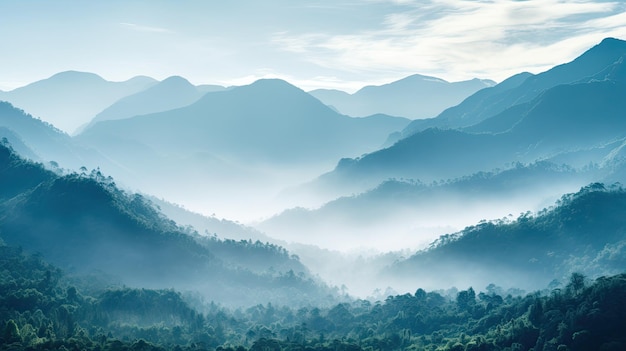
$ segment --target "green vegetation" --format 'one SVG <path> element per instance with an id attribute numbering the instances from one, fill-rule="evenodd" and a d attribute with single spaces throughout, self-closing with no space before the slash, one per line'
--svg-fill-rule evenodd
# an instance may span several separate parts
<path id="1" fill-rule="evenodd" d="M 455 297 L 418 289 L 415 293 L 388 297 L 384 302 L 354 301 L 325 308 L 307 307 L 296 309 L 269 304 L 234 310 L 228 310 L 213 304 L 203 306 L 203 313 L 189 306 L 191 298 L 174 291 L 124 288 L 102 290 L 92 296 L 85 295 L 58 269 L 46 263 L 38 256 L 26 255 L 19 249 L 0 245 L 0 350 L 7 350 L 235 350 L 325 350 L 596 350 L 623 350 L 626 345 L 626 274 L 598 278 L 592 285 L 580 274 L 573 274 L 565 288 L 524 296 L 501 296 L 497 287 L 489 286 L 486 292 L 477 293 L 471 288 L 458 292 Z"/>
<path id="2" fill-rule="evenodd" d="M 532 351 L 623 350 L 626 346 L 626 276 L 623 272 L 626 192 L 619 184 L 609 187 L 596 183 L 564 197 L 557 205 L 534 216 L 527 212 L 514 221 L 506 219 L 481 223 L 458 234 L 442 237 L 432 248 L 399 263 L 390 269 L 423 265 L 436 273 L 440 267 L 455 269 L 458 275 L 479 266 L 485 275 L 493 274 L 490 266 L 504 271 L 551 276 L 568 273 L 568 281 L 561 289 L 557 285 L 525 296 L 506 293 L 493 283 L 480 292 L 469 286 L 466 290 L 430 291 L 418 289 L 412 294 L 392 296 L 377 302 L 340 298 L 336 291 L 314 280 L 297 258 L 278 245 L 204 237 L 167 219 L 143 197 L 120 190 L 110 178 L 95 170 L 61 176 L 45 170 L 41 165 L 20 159 L 5 145 L 0 146 L 0 182 L 9 186 L 0 193 L 0 234 L 4 242 L 0 246 L 0 350 L 121 350 L 322 351 L 463 350 Z M 239 301 L 238 308 L 221 305 L 230 298 Z M 606 271 L 614 273 L 591 280 L 583 274 L 595 277 Z M 583 273 L 569 272 L 576 267 L 585 267 Z M 457 262 L 445 261 L 445 257 L 454 257 Z"/>
<path id="3" fill-rule="evenodd" d="M 42 165 L 21 159 L 7 145 L 0 145 L 0 183 L 9 188 L 0 187 L 0 237 L 10 247 L 23 247 L 25 251 L 40 253 L 44 259 L 73 275 L 96 275 L 109 277 L 111 281 L 138 288 L 193 290 L 199 292 L 204 299 L 219 301 L 227 305 L 251 305 L 270 302 L 297 306 L 304 302 L 327 305 L 338 301 L 336 292 L 313 277 L 295 255 L 290 255 L 285 249 L 274 244 L 248 241 L 221 240 L 213 237 L 201 236 L 189 228 L 182 228 L 166 217 L 143 196 L 129 193 L 119 189 L 110 177 L 106 177 L 98 170 L 87 171 L 84 167 L 80 173 L 57 175 L 44 169 Z"/>
<path id="4" fill-rule="evenodd" d="M 609 186 L 599 183 L 594 183 L 584 187 L 576 193 L 564 195 L 555 206 L 543 210 L 536 214 L 526 212 L 514 220 L 508 217 L 492 221 L 483 221 L 460 232 L 443 236 L 433 243 L 429 249 L 421 251 L 389 268 L 386 274 L 397 274 L 400 278 L 445 275 L 449 280 L 453 277 L 473 277 L 474 283 L 478 279 L 486 285 L 491 281 L 503 286 L 505 281 L 524 289 L 538 289 L 548 285 L 553 279 L 563 280 L 576 271 L 592 277 L 623 273 L 626 260 L 626 217 L 623 212 L 626 207 L 626 190 L 618 183 Z M 488 272 L 479 278 L 475 272 Z"/>

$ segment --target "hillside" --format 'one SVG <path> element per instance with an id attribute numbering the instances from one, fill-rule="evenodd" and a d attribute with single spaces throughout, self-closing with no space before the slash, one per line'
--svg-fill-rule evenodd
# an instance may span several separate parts
<path id="1" fill-rule="evenodd" d="M 171 110 L 189 105 L 200 99 L 205 92 L 198 87 L 193 86 L 190 82 L 183 78 L 178 76 L 172 76 L 144 90 L 120 99 L 93 117 L 87 128 L 100 121 L 122 119 L 129 118 L 135 116 Z"/>
<path id="2" fill-rule="evenodd" d="M 138 76 L 123 82 L 110 82 L 95 74 L 85 72 L 67 71 L 53 75 L 53 76 L 7 92 L 0 92 L 0 100 L 5 100 L 33 115 L 42 119 L 67 133 L 72 133 L 82 125 L 87 123 L 97 114 L 122 97 L 136 93 L 157 83 L 153 78 Z"/>
<path id="3" fill-rule="evenodd" d="M 615 38 L 606 38 L 600 43 L 591 48 L 569 63 L 562 64 L 542 73 L 536 75 L 524 74 L 517 75 L 491 88 L 486 89 L 471 96 L 460 104 L 446 110 L 434 119 L 427 121 L 416 121 L 407 127 L 403 134 L 407 136 L 417 131 L 432 127 L 447 128 L 461 128 L 473 125 L 496 115 L 513 106 L 529 102 L 547 90 L 559 85 L 576 83 L 594 76 L 613 64 L 626 54 L 626 42 Z"/>
<path id="4" fill-rule="evenodd" d="M 76 145 L 70 136 L 50 124 L 32 116 L 4 101 L 0 101 L 0 138 L 5 138 L 22 155 L 36 161 L 46 163 L 53 161 L 58 165 L 76 170 L 83 166 L 92 168 L 101 167 L 106 168 L 110 166 L 111 162 L 95 151 L 91 149 Z"/>
<path id="5" fill-rule="evenodd" d="M 459 285 L 494 283 L 501 286 L 534 289 L 545 286 L 554 279 L 562 281 L 573 272 L 579 272 L 592 277 L 614 274 L 623 271 L 625 256 L 624 248 L 626 244 L 626 217 L 623 212 L 626 207 L 626 191 L 619 184 L 608 187 L 600 183 L 593 183 L 572 194 L 564 195 L 555 206 L 534 214 L 530 212 L 524 213 L 514 220 L 506 219 L 488 221 L 469 227 L 458 233 L 442 236 L 427 249 L 419 252 L 407 259 L 389 267 L 385 272 L 384 276 L 393 276 L 400 281 L 409 277 L 414 280 L 440 285 L 444 276 L 446 282 L 454 282 Z"/>
<path id="6" fill-rule="evenodd" d="M 98 123 L 73 139 L 86 147 L 93 148 L 115 162 L 120 169 L 114 176 L 128 185 L 150 194 L 183 204 L 199 212 L 217 213 L 221 217 L 240 219 L 242 211 L 252 218 L 273 213 L 284 205 L 270 202 L 282 188 L 302 182 L 329 169 L 341 157 L 358 155 L 375 150 L 384 143 L 389 133 L 400 130 L 409 123 L 407 119 L 378 115 L 361 118 L 353 118 L 338 114 L 305 92 L 282 80 L 261 80 L 249 85 L 223 91 L 207 93 L 198 101 L 188 106 L 169 111 Z M 172 183 L 172 179 L 182 178 L 186 181 Z"/>
<path id="7" fill-rule="evenodd" d="M 297 310 L 268 304 L 232 311 L 212 305 L 196 306 L 194 300 L 173 290 L 157 290 L 117 287 L 91 292 L 84 291 L 83 284 L 68 279 L 59 269 L 35 256 L 25 255 L 21 250 L 0 245 L 0 288 L 4 292 L 0 302 L 0 322 L 4 325 L 0 340 L 1 349 L 12 350 L 34 349 L 41 350 L 75 349 L 96 350 L 162 350 L 166 349 L 193 350 L 200 348 L 247 351 L 272 350 L 300 350 L 304 347 L 314 351 L 334 349 L 359 351 L 377 348 L 388 350 L 401 348 L 455 350 L 528 350 L 532 349 L 621 350 L 626 343 L 622 321 L 626 315 L 623 302 L 626 289 L 626 278 L 623 274 L 599 278 L 593 282 L 580 273 L 572 274 L 564 285 L 552 285 L 553 289 L 518 297 L 493 284 L 478 292 L 471 287 L 464 290 L 432 291 L 417 288 L 414 294 L 394 295 L 375 303 L 365 300 L 350 301 L 327 307 L 301 308 Z"/>
<path id="8" fill-rule="evenodd" d="M 463 129 L 446 129 L 432 128 L 416 132 L 389 147 L 355 159 L 341 160 L 334 171 L 322 176 L 317 184 L 319 188 L 341 189 L 347 187 L 347 191 L 360 192 L 390 178 L 401 178 L 419 180 L 425 182 L 459 177 L 481 171 L 489 171 L 516 162 L 531 163 L 535 161 L 556 158 L 566 159 L 568 154 L 579 154 L 582 150 L 603 149 L 607 153 L 587 153 L 585 158 L 571 161 L 573 166 L 592 163 L 600 164 L 610 151 L 605 148 L 626 136 L 626 126 L 621 114 L 625 107 L 622 97 L 626 92 L 626 84 L 623 73 L 622 49 L 626 50 L 626 42 L 611 39 L 607 39 L 572 62 L 559 66 L 536 76 L 526 78 L 523 83 L 507 91 L 510 96 L 498 102 L 482 101 L 475 112 L 464 103 L 454 108 L 465 117 L 482 113 L 491 115 L 481 117 L 480 122 Z M 485 94 L 480 92 L 466 100 L 466 103 Z M 571 83 L 551 86 L 564 81 L 575 80 Z M 439 118 L 450 112 L 444 112 Z M 455 127 L 447 124 L 446 128 Z M 511 104 L 504 106 L 508 100 Z"/>
<path id="9" fill-rule="evenodd" d="M 251 304 L 262 301 L 281 301 L 285 303 L 298 303 L 304 295 L 309 299 L 327 298 L 327 288 L 314 282 L 308 275 L 307 269 L 283 249 L 274 245 L 251 242 L 203 238 L 192 232 L 187 232 L 161 214 L 143 196 L 126 193 L 118 189 L 110 177 L 105 177 L 97 170 L 87 173 L 58 176 L 42 169 L 40 165 L 19 159 L 5 146 L 1 146 L 2 158 L 0 182 L 11 186 L 11 192 L 5 192 L 0 207 L 0 230 L 2 240 L 8 245 L 21 247 L 30 252 L 38 252 L 47 260 L 76 275 L 92 274 L 99 271 L 129 286 L 160 288 L 172 288 L 196 291 L 206 298 L 226 304 Z"/>
<path id="10" fill-rule="evenodd" d="M 569 167 L 544 161 L 526 165 L 520 163 L 506 169 L 489 172 L 481 172 L 443 182 L 426 183 L 397 179 L 388 180 L 368 191 L 332 200 L 317 208 L 308 209 L 300 207 L 287 210 L 260 223 L 255 226 L 272 237 L 289 240 L 294 228 L 298 228 L 300 242 L 341 250 L 348 250 L 359 244 L 364 249 L 391 251 L 422 247 L 441 234 L 462 229 L 469 223 L 474 223 L 486 218 L 498 218 L 531 210 L 539 210 L 559 198 L 565 193 L 574 191 L 603 175 L 602 171 L 595 169 L 579 171 Z"/>

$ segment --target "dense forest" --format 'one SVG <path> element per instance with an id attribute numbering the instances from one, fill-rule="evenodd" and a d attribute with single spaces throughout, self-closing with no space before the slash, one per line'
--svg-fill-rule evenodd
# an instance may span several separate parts
<path id="1" fill-rule="evenodd" d="M 337 296 L 338 292 L 312 279 L 296 256 L 274 244 L 203 237 L 168 220 L 146 198 L 124 192 L 98 170 L 59 175 L 38 164 L 19 158 L 5 142 L 0 148 L 1 207 L 0 284 L 0 349 L 5 350 L 162 350 L 271 351 L 296 350 L 308 351 L 441 350 L 623 350 L 626 346 L 626 274 L 588 278 L 580 272 L 570 273 L 564 285 L 554 281 L 544 289 L 527 294 L 491 284 L 484 287 L 427 291 L 415 285 L 415 293 L 388 296 L 383 302 Z M 516 243 L 519 235 L 537 234 L 526 239 L 553 247 L 567 238 L 587 243 L 579 258 L 592 251 L 613 257 L 613 269 L 619 272 L 618 252 L 606 252 L 605 243 L 618 241 L 623 228 L 623 218 L 617 210 L 626 196 L 622 187 L 596 183 L 563 198 L 555 207 L 533 216 L 526 213 L 516 220 L 485 222 L 453 236 L 443 237 L 425 252 L 457 251 L 480 242 L 477 238 L 490 237 L 491 249 L 509 257 L 513 264 L 518 258 L 502 247 L 503 242 Z M 205 294 L 174 286 L 178 279 L 198 277 L 204 273 L 215 290 L 231 287 L 219 294 Z M 111 258 L 118 261 L 119 270 L 89 271 L 110 267 L 112 261 L 93 255 L 93 241 L 112 250 L 127 249 L 122 255 L 111 250 Z M 239 288 L 238 295 L 252 295 L 237 307 L 216 303 L 212 298 L 234 293 Z M 173 287 L 151 287 L 135 283 L 140 274 L 160 276 Z M 151 252 L 139 258 L 129 255 L 134 247 Z M 406 261 L 413 264 L 425 254 L 420 252 Z M 273 302 L 252 303 L 272 295 Z M 163 246 L 170 248 L 167 254 L 154 251 Z M 103 223 L 116 223 L 103 229 Z"/>
<path id="2" fill-rule="evenodd" d="M 105 176 L 98 170 L 87 171 L 84 167 L 80 173 L 57 174 L 36 163 L 20 158 L 8 145 L 0 145 L 0 237 L 10 247 L 21 247 L 28 252 L 41 254 L 44 259 L 74 276 L 97 276 L 101 285 L 120 284 L 141 288 L 192 290 L 200 292 L 203 298 L 232 305 L 280 302 L 291 305 L 300 304 L 304 299 L 322 304 L 336 302 L 338 297 L 334 290 L 311 275 L 298 258 L 275 244 L 246 240 L 232 240 L 203 236 L 186 227 L 181 227 L 165 216 L 146 197 L 119 189 L 111 177 Z"/>
<path id="3" fill-rule="evenodd" d="M 235 350 L 239 351 L 320 350 L 564 350 L 623 350 L 626 346 L 626 275 L 622 274 L 589 281 L 581 274 L 572 274 L 566 285 L 522 296 L 514 296 L 493 285 L 478 293 L 472 288 L 460 291 L 426 291 L 418 288 L 414 294 L 390 296 L 384 301 L 355 300 L 324 308 L 310 306 L 297 309 L 269 304 L 260 304 L 249 308 L 227 309 L 211 303 L 199 308 L 192 307 L 195 299 L 172 290 L 136 289 L 125 287 L 95 291 L 88 295 L 81 290 L 81 282 L 69 278 L 59 269 L 43 261 L 40 256 L 25 254 L 22 250 L 2 245 L 0 249 L 0 342 L 2 350 Z"/>

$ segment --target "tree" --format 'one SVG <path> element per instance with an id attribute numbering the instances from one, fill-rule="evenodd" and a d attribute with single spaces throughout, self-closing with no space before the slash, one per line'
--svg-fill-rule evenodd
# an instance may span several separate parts
<path id="1" fill-rule="evenodd" d="M 585 286 L 585 281 L 586 277 L 582 274 L 577 272 L 574 272 L 570 277 L 568 285 L 566 286 L 566 290 L 567 294 L 574 296 L 578 295 L 584 290 Z"/>
<path id="2" fill-rule="evenodd" d="M 10 319 L 6 324 L 3 337 L 5 345 L 6 344 L 8 344 L 16 342 L 21 342 L 22 340 L 21 338 L 19 329 L 16 323 L 13 319 Z"/>
<path id="3" fill-rule="evenodd" d="M 460 291 L 457 295 L 457 306 L 462 310 L 467 310 L 475 304 L 476 295 L 475 292 L 471 286 L 469 289 L 464 291 Z"/>

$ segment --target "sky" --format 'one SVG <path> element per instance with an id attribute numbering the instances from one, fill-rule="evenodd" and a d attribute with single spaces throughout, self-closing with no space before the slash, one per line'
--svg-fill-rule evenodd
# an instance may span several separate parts
<path id="1" fill-rule="evenodd" d="M 183 76 L 195 84 L 243 85 L 261 78 L 275 77 L 284 79 L 304 89 L 333 88 L 352 92 L 365 85 L 386 83 L 417 73 L 454 81 L 478 78 L 500 81 L 514 74 L 525 71 L 537 73 L 571 60 L 606 37 L 626 38 L 626 1 L 576 0 L 486 0 L 482 1 L 454 0 L 231 0 L 227 1 L 121 0 L 94 1 L 46 0 L 0 0 L 0 30 L 2 41 L 0 60 L 0 90 L 9 90 L 69 70 L 92 72 L 112 81 L 122 81 L 137 75 L 145 75 L 161 80 L 173 75 Z"/>

